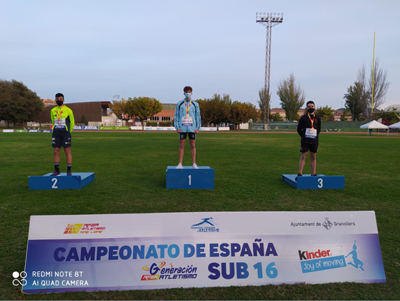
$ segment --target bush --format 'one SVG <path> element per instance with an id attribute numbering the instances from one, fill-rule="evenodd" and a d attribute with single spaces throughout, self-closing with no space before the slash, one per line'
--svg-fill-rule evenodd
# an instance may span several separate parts
<path id="1" fill-rule="evenodd" d="M 166 127 L 172 126 L 171 125 L 171 121 L 167 121 L 165 122 L 159 122 L 159 126 Z"/>

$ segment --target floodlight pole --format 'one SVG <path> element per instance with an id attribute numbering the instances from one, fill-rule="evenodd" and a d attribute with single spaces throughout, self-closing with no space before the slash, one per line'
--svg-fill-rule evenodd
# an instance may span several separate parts
<path id="1" fill-rule="evenodd" d="M 258 12 L 256 15 L 256 22 L 266 27 L 267 31 L 266 38 L 266 52 L 265 75 L 264 98 L 264 130 L 267 130 L 266 123 L 267 119 L 267 126 L 269 123 L 269 108 L 270 98 L 269 100 L 270 92 L 270 74 L 271 52 L 271 39 L 272 27 L 277 25 L 283 22 L 283 13 L 265 13 Z M 268 115 L 266 118 L 266 112 L 267 98 L 268 100 Z"/>

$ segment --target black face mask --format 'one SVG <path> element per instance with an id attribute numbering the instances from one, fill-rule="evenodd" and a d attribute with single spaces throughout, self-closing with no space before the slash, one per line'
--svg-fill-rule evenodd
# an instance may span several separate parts
<path id="1" fill-rule="evenodd" d="M 63 101 L 59 100 L 56 101 L 56 102 L 58 106 L 62 106 L 63 105 Z"/>
<path id="2" fill-rule="evenodd" d="M 312 113 L 316 110 L 313 108 L 308 108 L 308 112 L 311 113 Z"/>

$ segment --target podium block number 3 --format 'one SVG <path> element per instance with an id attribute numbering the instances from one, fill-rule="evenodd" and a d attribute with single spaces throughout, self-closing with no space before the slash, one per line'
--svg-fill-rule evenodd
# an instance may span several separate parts
<path id="1" fill-rule="evenodd" d="M 188 176 L 189 182 L 189 186 L 191 186 L 191 175 Z"/>
<path id="2" fill-rule="evenodd" d="M 52 186 L 53 189 L 58 189 L 58 186 L 56 186 L 57 182 L 57 178 L 53 178 L 52 181 L 53 182 L 54 182 Z"/>
<path id="3" fill-rule="evenodd" d="M 322 188 L 323 186 L 323 180 L 324 179 L 320 178 L 318 180 L 319 185 L 318 183 L 318 188 Z"/>

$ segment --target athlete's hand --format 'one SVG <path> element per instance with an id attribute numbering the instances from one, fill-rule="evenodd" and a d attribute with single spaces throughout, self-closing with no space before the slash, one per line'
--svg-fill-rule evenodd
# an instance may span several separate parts
<path id="1" fill-rule="evenodd" d="M 177 133 L 181 133 L 181 130 L 179 129 L 178 128 Z"/>
<path id="2" fill-rule="evenodd" d="M 199 132 L 197 129 L 193 132 L 196 134 Z"/>

